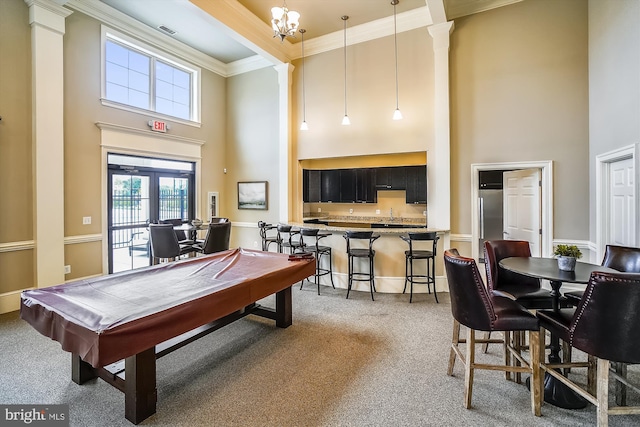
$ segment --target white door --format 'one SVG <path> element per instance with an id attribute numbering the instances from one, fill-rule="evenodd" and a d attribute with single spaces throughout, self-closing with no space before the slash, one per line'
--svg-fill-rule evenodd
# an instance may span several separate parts
<path id="1" fill-rule="evenodd" d="M 636 246 L 635 237 L 636 233 L 635 228 L 634 173 L 633 159 L 629 158 L 611 163 L 609 169 L 608 233 L 607 243 L 622 246 Z"/>
<path id="2" fill-rule="evenodd" d="M 508 240 L 524 240 L 529 241 L 532 256 L 541 257 L 541 169 L 526 169 L 507 172 L 503 173 L 503 198 L 504 238 Z"/>

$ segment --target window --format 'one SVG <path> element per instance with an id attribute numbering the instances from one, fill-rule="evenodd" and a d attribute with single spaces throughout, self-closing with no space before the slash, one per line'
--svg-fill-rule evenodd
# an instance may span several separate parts
<path id="1" fill-rule="evenodd" d="M 151 111 L 169 118 L 189 122 L 199 122 L 199 69 L 168 56 L 155 52 L 149 47 L 114 31 L 103 28 L 104 49 L 103 88 L 103 103 L 110 106 L 127 109 Z"/>

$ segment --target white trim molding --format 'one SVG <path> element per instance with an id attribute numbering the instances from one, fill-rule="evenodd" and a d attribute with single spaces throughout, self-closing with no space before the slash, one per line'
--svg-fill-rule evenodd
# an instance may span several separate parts
<path id="1" fill-rule="evenodd" d="M 553 162 L 550 160 L 546 161 L 516 162 L 471 164 L 471 223 L 472 232 L 471 236 L 472 252 L 473 256 L 476 260 L 479 252 L 479 207 L 478 203 L 479 191 L 479 171 L 484 170 L 507 170 L 537 168 L 541 169 L 542 173 L 541 193 L 542 201 L 542 230 L 541 253 L 542 257 L 550 257 L 553 251 Z"/>
<path id="2" fill-rule="evenodd" d="M 35 242 L 33 239 L 28 241 L 20 241 L 16 242 L 0 243 L 0 253 L 7 252 L 11 252 L 25 250 L 30 250 L 35 249 Z"/>
<path id="3" fill-rule="evenodd" d="M 79 244 L 99 241 L 103 241 L 103 234 L 91 234 L 89 235 L 83 235 L 71 236 L 65 237 L 64 242 L 65 245 Z"/>
<path id="4" fill-rule="evenodd" d="M 628 159 L 633 159 L 634 173 L 633 181 L 635 188 L 635 232 L 636 230 L 635 241 L 636 246 L 640 244 L 640 143 L 636 143 L 595 156 L 595 197 L 596 247 L 595 251 L 597 256 L 602 257 L 604 253 L 604 249 L 607 242 L 606 228 L 609 222 L 607 201 L 609 194 L 609 170 L 611 163 Z"/>

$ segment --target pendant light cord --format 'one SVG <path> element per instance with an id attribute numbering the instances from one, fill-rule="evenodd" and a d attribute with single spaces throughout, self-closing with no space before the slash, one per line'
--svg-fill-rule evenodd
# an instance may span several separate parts
<path id="1" fill-rule="evenodd" d="M 344 50 L 343 48 L 344 54 L 344 109 L 344 113 L 347 117 L 347 55 L 346 48 L 347 44 L 346 39 L 346 30 L 347 24 L 346 22 L 349 17 L 345 15 L 340 18 L 344 21 Z"/>
<path id="2" fill-rule="evenodd" d="M 396 100 L 396 109 L 399 110 L 399 102 L 398 97 L 399 99 L 398 78 L 398 64 L 397 33 L 396 10 L 397 0 L 392 2 L 394 9 L 394 38 L 395 60 L 395 66 Z"/>
<path id="3" fill-rule="evenodd" d="M 307 31 L 303 29 L 300 29 L 301 36 L 302 50 L 302 73 L 303 95 L 303 122 L 306 122 L 306 103 L 305 82 L 305 64 L 304 41 L 304 33 Z"/>

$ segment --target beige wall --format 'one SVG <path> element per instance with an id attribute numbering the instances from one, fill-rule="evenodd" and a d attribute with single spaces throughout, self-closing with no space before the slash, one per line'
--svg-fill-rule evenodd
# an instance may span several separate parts
<path id="1" fill-rule="evenodd" d="M 294 103 L 293 130 L 298 152 L 298 159 L 306 159 L 373 154 L 424 151 L 432 147 L 434 142 L 433 121 L 434 63 L 432 41 L 426 27 L 398 34 L 399 105 L 405 119 L 393 122 L 392 117 L 396 105 L 394 52 L 393 37 L 386 37 L 347 47 L 347 96 L 348 114 L 352 124 L 348 126 L 341 126 L 344 110 L 344 54 L 342 48 L 310 56 L 305 59 L 306 118 L 309 125 L 309 131 L 298 131 L 302 121 L 301 60 L 294 61 Z"/>
<path id="2" fill-rule="evenodd" d="M 588 210 L 589 200 L 587 26 L 587 3 L 582 0 L 544 1 L 525 1 L 456 20 L 451 45 L 451 216 L 452 233 L 467 234 L 471 233 L 470 165 L 474 163 L 533 161 L 552 160 L 554 164 L 554 238 L 588 240 L 589 215 Z"/>
<path id="3" fill-rule="evenodd" d="M 33 200 L 31 117 L 31 39 L 27 5 L 22 1 L 0 1 L 0 117 L 0 184 L 0 245 L 10 245 L 15 242 L 28 242 L 33 240 Z M 13 252 L 0 252 L 0 294 L 33 286 L 34 281 L 33 264 L 33 249 L 27 249 Z"/>
<path id="4" fill-rule="evenodd" d="M 595 157 L 618 148 L 640 143 L 640 50 L 640 3 L 636 0 L 589 0 L 589 114 L 591 194 L 595 194 Z M 596 201 L 594 196 L 591 200 L 591 232 L 592 240 L 596 240 Z"/>
<path id="5" fill-rule="evenodd" d="M 278 74 L 273 67 L 263 69 L 228 78 L 227 83 L 228 100 L 227 107 L 227 135 L 226 162 L 227 172 L 225 176 L 226 188 L 225 194 L 221 196 L 229 208 L 228 213 L 233 222 L 239 222 L 255 224 L 261 220 L 270 223 L 277 223 L 279 218 L 279 198 L 289 196 L 280 194 L 278 186 L 281 167 L 287 167 L 279 164 L 278 143 L 278 125 L 279 121 L 278 106 Z M 241 181 L 268 181 L 268 210 L 237 210 L 237 184 Z M 230 245 L 252 248 L 259 237 L 257 228 L 233 227 Z"/>

